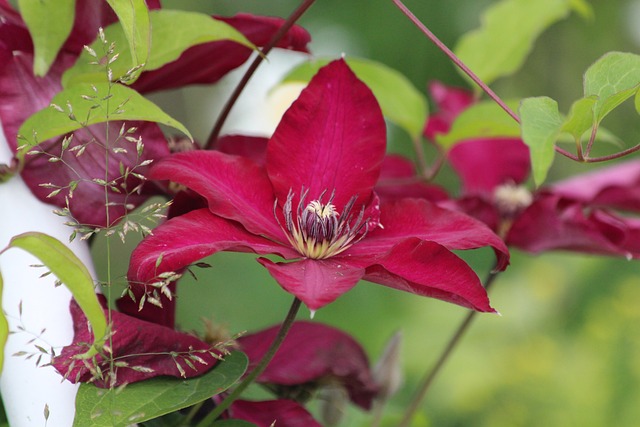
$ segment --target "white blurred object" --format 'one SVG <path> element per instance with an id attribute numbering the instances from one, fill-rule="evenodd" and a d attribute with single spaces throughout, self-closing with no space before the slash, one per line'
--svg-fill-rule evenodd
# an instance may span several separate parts
<path id="1" fill-rule="evenodd" d="M 621 10 L 624 14 L 623 18 L 626 23 L 626 29 L 631 39 L 638 45 L 640 45 L 640 0 L 629 0 L 625 11 L 623 7 Z"/>
<path id="2" fill-rule="evenodd" d="M 23 356 L 12 356 L 17 352 L 39 353 L 36 344 L 46 349 L 55 348 L 58 354 L 62 347 L 72 342 L 73 328 L 69 307 L 71 295 L 65 286 L 54 287 L 55 276 L 39 277 L 46 269 L 30 267 L 41 262 L 21 249 L 13 248 L 0 255 L 0 271 L 4 280 L 2 307 L 9 323 L 10 335 L 4 351 L 4 364 L 0 380 L 0 390 L 10 426 L 15 427 L 66 427 L 72 425 L 75 412 L 75 398 L 78 386 L 62 380 L 62 376 L 51 366 L 36 367 L 37 355 L 28 360 Z M 6 247 L 13 236 L 27 231 L 40 231 L 67 243 L 72 230 L 63 224 L 64 218 L 52 214 L 53 206 L 41 202 L 34 197 L 19 175 L 0 185 L 0 248 Z M 92 264 L 87 244 L 77 240 L 68 245 L 92 272 Z M 8 163 L 12 155 L 0 127 L 0 163 Z M 49 362 L 49 356 L 44 355 L 41 365 Z M 45 405 L 50 415 L 45 423 Z M 18 312 L 21 303 L 22 315 Z"/>
<path id="3" fill-rule="evenodd" d="M 233 107 L 222 129 L 221 134 L 239 134 L 269 137 L 275 129 L 283 113 L 297 97 L 304 85 L 300 84 L 277 86 L 286 75 L 290 71 L 297 65 L 309 58 L 309 54 L 273 48 L 266 60 L 261 63 Z M 202 86 L 193 86 L 151 94 L 149 98 L 160 105 L 166 112 L 184 124 L 198 141 L 205 142 L 227 100 L 255 57 L 255 53 L 244 65 L 228 74 L 214 85 Z"/>

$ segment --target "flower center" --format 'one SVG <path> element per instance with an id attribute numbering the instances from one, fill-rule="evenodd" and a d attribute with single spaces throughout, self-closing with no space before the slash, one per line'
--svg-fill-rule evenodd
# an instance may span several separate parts
<path id="1" fill-rule="evenodd" d="M 283 208 L 285 223 L 283 229 L 289 241 L 298 252 L 305 257 L 313 259 L 325 259 L 339 254 L 364 237 L 368 229 L 367 221 L 364 220 L 364 206 L 355 218 L 351 211 L 358 196 L 353 196 L 346 204 L 341 215 L 333 203 L 334 194 L 331 195 L 326 203 L 322 201 L 326 191 L 321 194 L 319 198 L 306 204 L 307 191 L 303 191 L 295 213 L 293 209 L 293 203 L 294 193 L 290 190 Z"/>
<path id="2" fill-rule="evenodd" d="M 530 191 L 524 187 L 511 183 L 507 183 L 497 187 L 494 192 L 494 202 L 503 218 L 511 218 L 520 213 L 532 203 L 533 197 Z"/>

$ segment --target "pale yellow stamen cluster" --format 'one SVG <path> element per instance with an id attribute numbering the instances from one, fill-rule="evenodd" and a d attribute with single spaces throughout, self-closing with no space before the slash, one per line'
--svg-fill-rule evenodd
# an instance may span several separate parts
<path id="1" fill-rule="evenodd" d="M 326 219 L 330 217 L 339 215 L 335 207 L 332 203 L 328 203 L 324 205 L 318 200 L 314 200 L 307 205 L 306 210 L 307 211 L 314 213 L 321 219 Z"/>
<path id="2" fill-rule="evenodd" d="M 496 206 L 501 213 L 503 217 L 510 217 L 516 215 L 530 205 L 533 201 L 533 195 L 527 188 L 511 183 L 507 183 L 497 187 L 494 192 L 494 202 Z"/>

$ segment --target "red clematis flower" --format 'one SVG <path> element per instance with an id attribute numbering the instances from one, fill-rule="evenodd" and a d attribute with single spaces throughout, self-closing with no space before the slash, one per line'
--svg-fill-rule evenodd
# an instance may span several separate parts
<path id="1" fill-rule="evenodd" d="M 253 422 L 260 426 L 270 426 L 275 420 L 277 425 L 293 427 L 320 425 L 304 408 L 303 404 L 317 391 L 332 390 L 335 394 L 350 400 L 357 405 L 366 410 L 370 409 L 379 387 L 374 381 L 367 357 L 363 349 L 352 337 L 338 329 L 318 323 L 300 321 L 294 323 L 282 345 L 264 372 L 257 378 L 256 382 L 262 384 L 277 395 L 278 399 L 258 402 L 241 400 L 234 403 L 228 412 L 229 417 L 242 419 Z M 238 339 L 239 348 L 248 356 L 250 362 L 248 373 L 259 362 L 277 334 L 279 327 L 275 326 Z"/>
<path id="2" fill-rule="evenodd" d="M 627 216 L 632 212 L 639 213 L 638 186 L 640 182 L 640 162 L 634 160 L 617 164 L 588 173 L 582 174 L 541 189 L 535 194 L 532 204 L 523 211 L 511 227 L 507 236 L 507 242 L 524 250 L 536 253 L 556 249 L 563 249 L 582 252 L 625 257 L 630 260 L 640 258 L 640 218 Z M 622 216 L 618 210 L 628 212 Z"/>
<path id="3" fill-rule="evenodd" d="M 142 203 L 152 194 L 157 193 L 157 189 L 145 184 L 140 191 L 129 191 L 141 185 L 142 181 L 131 175 L 123 182 L 120 165 L 131 169 L 146 161 L 159 159 L 169 154 L 168 143 L 156 123 L 127 123 L 127 127 L 137 127 L 136 137 L 141 136 L 145 147 L 140 157 L 134 149 L 109 154 L 108 181 L 114 182 L 120 191 L 109 191 L 109 214 L 105 210 L 104 188 L 91 181 L 96 178 L 105 179 L 105 123 L 74 132 L 74 138 L 59 163 L 48 162 L 51 155 L 59 158 L 62 138 L 44 142 L 38 146 L 46 155 L 27 156 L 21 175 L 33 193 L 43 201 L 63 207 L 69 202 L 72 215 L 81 224 L 98 227 L 113 225 L 129 211 Z M 117 17 L 106 2 L 77 0 L 74 28 L 47 75 L 41 78 L 32 75 L 33 46 L 26 26 L 18 14 L 6 0 L 0 0 L 0 77 L 0 120 L 11 149 L 15 151 L 19 143 L 16 138 L 19 127 L 32 114 L 49 106 L 52 97 L 62 89 L 61 76 L 77 59 L 83 48 L 94 40 L 100 27 L 104 27 L 116 21 Z M 133 87 L 141 92 L 173 88 L 191 84 L 214 83 L 230 71 L 241 65 L 252 53 L 250 48 L 228 41 L 217 41 L 194 46 L 183 53 L 180 58 L 156 70 L 144 72 Z M 250 41 L 259 46 L 266 44 L 282 25 L 283 19 L 242 14 L 232 17 L 219 18 L 242 32 Z M 306 52 L 310 36 L 303 28 L 294 26 L 277 46 Z M 52 188 L 44 188 L 42 183 L 64 188 L 73 182 L 77 183 L 72 198 L 64 191 L 51 196 Z M 109 135 L 117 135 L 123 122 L 110 122 Z M 152 10 L 160 7 L 159 0 L 149 0 L 148 5 Z M 76 157 L 73 151 L 86 144 L 84 155 Z M 135 173 L 146 175 L 148 166 L 138 166 Z M 98 144 L 89 143 L 96 140 Z"/>
<path id="4" fill-rule="evenodd" d="M 477 276 L 452 250 L 492 246 L 498 254 L 500 268 L 506 267 L 508 256 L 504 243 L 483 225 L 467 216 L 439 208 L 423 200 L 409 199 L 380 204 L 373 188 L 378 178 L 386 147 L 385 123 L 379 107 L 372 93 L 351 71 L 342 59 L 322 68 L 286 113 L 267 145 L 266 167 L 261 167 L 249 159 L 217 152 L 194 151 L 175 154 L 157 164 L 150 173 L 153 179 L 169 179 L 193 190 L 207 199 L 209 209 L 200 209 L 172 219 L 157 228 L 133 252 L 128 275 L 131 283 L 147 283 L 163 272 L 180 270 L 195 261 L 219 251 L 248 251 L 260 254 L 277 254 L 287 261 L 278 263 L 262 257 L 258 260 L 285 290 L 299 298 L 313 311 L 333 301 L 363 279 L 421 295 L 434 297 L 482 311 L 493 311 Z"/>
<path id="5" fill-rule="evenodd" d="M 464 193 L 459 199 L 439 202 L 444 206 L 460 210 L 481 220 L 504 237 L 507 244 L 534 253 L 559 249 L 622 256 L 634 259 L 640 255 L 637 237 L 640 233 L 640 219 L 620 216 L 614 210 L 636 211 L 640 210 L 638 187 L 640 180 L 640 162 L 634 161 L 619 164 L 594 172 L 578 176 L 540 189 L 532 193 L 523 185 L 529 176 L 531 167 L 528 147 L 520 139 L 506 138 L 479 138 L 459 142 L 448 152 L 448 159 L 461 178 Z M 445 132 L 458 114 L 471 104 L 471 93 L 465 97 L 461 90 L 438 84 L 432 87 L 437 88 L 439 104 L 445 111 L 434 119 L 429 119 L 424 135 Z M 439 127 L 430 126 L 429 123 L 438 123 Z M 448 95 L 451 101 L 444 102 Z"/>
<path id="6" fill-rule="evenodd" d="M 100 387 L 107 388 L 135 382 L 163 375 L 185 378 L 191 378 L 205 373 L 216 364 L 221 353 L 191 334 L 181 333 L 170 328 L 136 318 L 135 314 L 129 315 L 111 310 L 111 330 L 112 334 L 110 354 L 97 354 L 93 360 L 79 359 L 73 357 L 85 353 L 93 339 L 93 334 L 86 318 L 76 302 L 72 300 L 70 309 L 74 326 L 74 338 L 72 344 L 65 347 L 59 355 L 53 358 L 52 363 L 59 373 L 73 383 L 82 382 L 91 382 Z M 114 376 L 109 375 L 110 360 L 108 356 L 113 357 L 115 364 Z M 99 295 L 104 307 L 106 304 L 104 297 Z"/>

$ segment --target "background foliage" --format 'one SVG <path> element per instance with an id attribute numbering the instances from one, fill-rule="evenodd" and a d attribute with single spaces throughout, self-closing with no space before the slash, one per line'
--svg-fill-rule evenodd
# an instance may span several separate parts
<path id="1" fill-rule="evenodd" d="M 423 426 L 634 426 L 640 418 L 640 324 L 640 292 L 636 262 L 555 253 L 534 257 L 514 251 L 511 267 L 499 277 L 491 295 L 493 304 L 503 316 L 484 315 L 480 317 L 431 389 L 421 420 Z M 561 111 L 567 111 L 571 102 L 581 96 L 583 70 L 609 50 L 637 52 L 639 40 L 640 2 L 625 0 L 592 0 L 594 19 L 589 21 L 575 15 L 554 25 L 542 35 L 522 69 L 512 77 L 501 79 L 492 86 L 504 99 L 546 95 L 558 100 Z M 314 53 L 336 55 L 343 53 L 377 60 L 404 73 L 419 88 L 425 88 L 427 81 L 437 79 L 456 86 L 465 84 L 453 65 L 414 28 L 390 2 L 347 2 L 343 0 L 323 0 L 314 5 L 299 23 L 312 32 Z M 404 334 L 403 360 L 406 368 L 406 393 L 395 397 L 388 412 L 399 416 L 422 372 L 435 359 L 466 312 L 462 308 L 363 283 L 333 304 L 317 312 L 315 320 L 339 326 L 359 339 L 375 361 L 387 339 L 398 329 Z M 221 254 L 207 260 L 214 268 L 198 271 L 198 280 L 184 279 L 179 287 L 178 322 L 185 329 L 202 330 L 202 316 L 226 324 L 232 332 L 258 329 L 280 321 L 290 302 L 290 296 L 281 291 L 251 255 Z M 456 0 L 454 8 L 449 0 L 407 0 L 407 5 L 450 47 L 465 32 L 478 26 L 480 13 L 491 0 Z M 285 16 L 295 7 L 297 1 L 219 1 L 164 1 L 164 6 L 229 15 L 238 11 Z M 639 128 L 636 114 L 631 106 L 606 118 L 604 125 L 628 143 L 636 143 Z M 558 158 L 551 171 L 551 181 L 589 167 Z M 482 253 L 470 260 L 481 276 L 490 268 L 489 253 Z M 394 136 L 395 148 L 403 151 L 409 147 L 402 135 Z M 362 417 L 353 409 L 346 425 L 358 425 Z M 127 258 L 113 260 L 124 275 Z M 188 119 L 176 114 L 177 119 L 188 123 Z"/>

